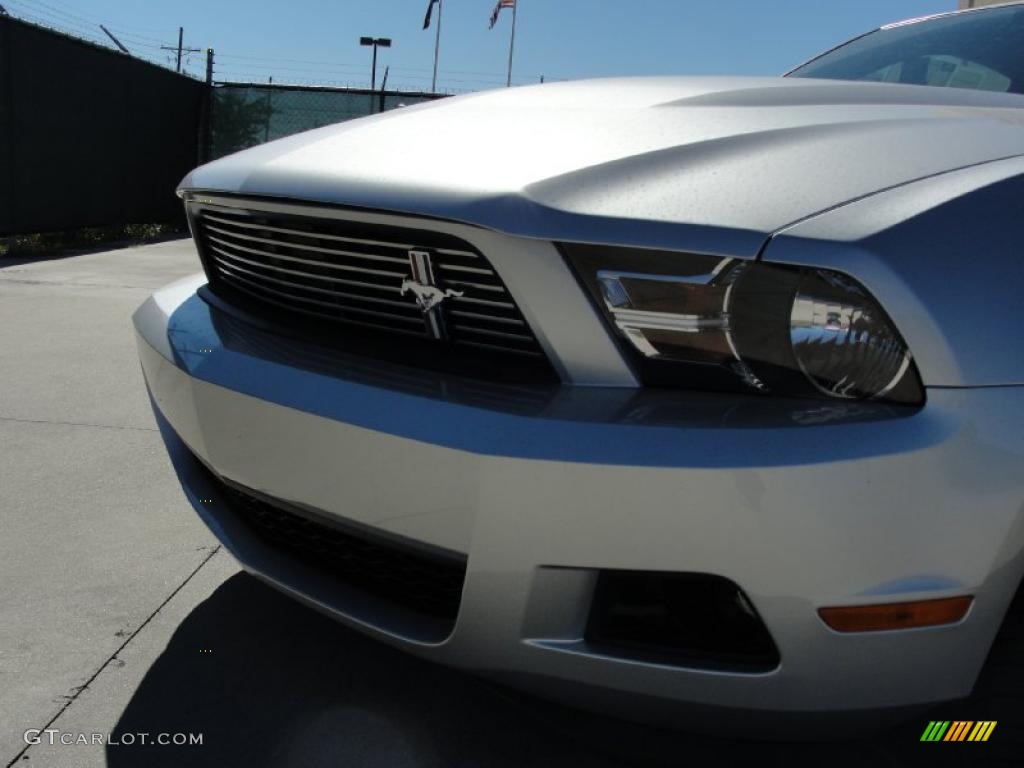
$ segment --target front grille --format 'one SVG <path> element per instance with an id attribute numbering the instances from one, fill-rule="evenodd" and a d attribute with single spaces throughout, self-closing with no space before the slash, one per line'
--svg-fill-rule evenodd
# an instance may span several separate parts
<path id="1" fill-rule="evenodd" d="M 455 403 L 524 415 L 539 415 L 549 406 L 557 391 L 555 386 L 518 383 L 504 380 L 485 381 L 430 372 L 349 354 L 321 345 L 309 344 L 261 330 L 226 313 L 218 313 L 213 316 L 214 327 L 225 348 L 253 357 L 280 363 L 287 366 L 370 386 Z"/>
<path id="2" fill-rule="evenodd" d="M 441 358 L 451 362 L 454 354 L 469 362 L 481 355 L 512 366 L 521 365 L 552 373 L 542 349 L 502 280 L 482 253 L 458 237 L 426 230 L 376 225 L 328 217 L 229 207 L 192 201 L 190 207 L 195 234 L 213 290 L 231 300 L 242 302 L 246 310 L 264 317 L 279 317 L 281 313 L 313 322 L 303 327 L 342 342 L 373 339 L 370 350 L 398 349 L 404 352 L 411 344 L 431 350 L 425 357 L 438 357 L 439 347 L 448 350 Z M 449 295 L 429 317 L 417 305 L 412 291 L 401 294 L 403 281 L 413 276 L 409 251 L 423 251 L 429 254 L 435 287 Z M 381 337 L 408 341 L 380 344 Z M 330 330 L 324 334 L 324 320 Z"/>
<path id="3" fill-rule="evenodd" d="M 328 524 L 258 497 L 227 483 L 221 485 L 233 508 L 257 535 L 272 546 L 298 556 L 302 562 L 319 570 L 349 587 L 418 615 L 443 622 L 449 631 L 453 627 L 459 608 L 466 567 L 464 558 L 433 553 L 361 530 Z"/>

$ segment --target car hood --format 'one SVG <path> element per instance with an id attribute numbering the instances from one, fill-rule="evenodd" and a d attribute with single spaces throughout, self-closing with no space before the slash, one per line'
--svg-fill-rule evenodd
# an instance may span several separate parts
<path id="1" fill-rule="evenodd" d="M 1024 153 L 1024 97 L 947 88 L 787 78 L 698 78 L 611 79 L 549 84 L 460 96 L 321 128 L 240 152 L 196 169 L 181 184 L 185 189 L 298 199 L 431 216 L 478 225 L 520 236 L 689 249 L 754 257 L 770 234 L 796 221 L 875 192 L 954 169 Z"/>

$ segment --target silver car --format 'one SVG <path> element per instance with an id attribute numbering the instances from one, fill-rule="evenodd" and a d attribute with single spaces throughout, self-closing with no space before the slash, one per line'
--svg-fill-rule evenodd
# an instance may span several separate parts
<path id="1" fill-rule="evenodd" d="M 1015 4 L 894 24 L 853 40 L 779 78 L 668 77 L 559 83 L 466 95 L 315 130 L 226 157 L 192 171 L 180 189 L 205 272 L 156 292 L 135 314 L 139 354 L 163 435 L 185 490 L 200 516 L 249 572 L 337 619 L 409 652 L 550 697 L 638 717 L 687 724 L 739 712 L 744 726 L 788 716 L 891 717 L 971 694 L 1003 621 L 1020 626 L 1022 610 L 1010 608 L 1024 572 L 1024 96 L 1024 6 Z"/>

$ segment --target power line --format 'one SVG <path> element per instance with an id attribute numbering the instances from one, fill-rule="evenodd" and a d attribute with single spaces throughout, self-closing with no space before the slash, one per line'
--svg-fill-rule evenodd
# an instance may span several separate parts
<path id="1" fill-rule="evenodd" d="M 307 76 L 324 75 L 328 81 L 333 82 L 350 77 L 361 80 L 366 68 L 321 63 L 317 66 L 286 66 L 277 64 L 259 63 L 256 57 L 246 57 L 254 60 L 242 62 L 227 61 L 223 69 L 233 72 L 245 71 L 245 76 L 260 80 L 265 79 L 267 72 L 278 73 L 294 73 Z M 465 86 L 476 86 L 491 87 L 506 84 L 505 76 L 494 73 L 485 73 L 480 77 L 451 77 L 446 72 L 442 78 L 444 83 Z M 410 74 L 410 72 L 424 71 L 417 68 L 404 68 L 395 66 L 396 76 L 404 80 L 421 81 L 425 83 L 432 82 L 432 77 L 428 74 Z M 535 82 L 533 78 L 518 77 L 514 79 L 517 84 Z M 219 59 L 236 59 L 240 57 L 228 55 L 218 56 Z M 263 74 L 251 74 L 262 69 Z"/>
<path id="2" fill-rule="evenodd" d="M 104 48 L 110 48 L 109 41 L 103 39 L 102 35 L 91 30 L 87 31 L 70 31 L 61 25 L 55 23 L 51 20 L 33 15 L 18 9 L 16 14 L 16 18 L 27 21 L 38 26 L 55 32 L 60 34 L 69 35 Z"/>
<path id="3" fill-rule="evenodd" d="M 356 73 L 341 71 L 333 72 L 299 68 L 265 67 L 254 65 L 233 66 L 230 62 L 217 71 L 221 74 L 230 74 L 234 76 L 244 76 L 262 80 L 267 77 L 267 71 L 294 73 L 299 77 L 304 76 L 326 82 L 337 82 L 351 75 L 354 79 L 362 80 L 363 72 Z M 491 87 L 505 84 L 505 79 L 496 76 L 490 80 L 469 78 L 443 78 L 443 83 Z M 401 79 L 417 81 L 425 84 L 431 82 L 431 77 L 405 74 L 397 74 Z M 517 78 L 514 82 L 533 82 Z M 325 76 L 322 78 L 315 78 L 317 74 Z M 254 70 L 267 70 L 259 73 Z"/>
<path id="4" fill-rule="evenodd" d="M 205 49 L 185 47 L 180 27 L 178 46 L 163 38 L 152 37 L 128 26 L 106 23 L 93 14 L 79 9 L 72 11 L 56 0 L 2 0 L 7 9 L 13 7 L 17 16 L 64 34 L 68 34 L 94 44 L 109 48 L 112 41 L 121 51 L 128 52 L 135 58 L 181 72 L 192 63 L 192 54 L 202 53 Z M 360 82 L 365 71 L 364 65 L 283 56 L 218 53 L 217 80 L 246 79 L 264 82 L 268 74 L 295 73 L 287 78 L 297 84 L 321 85 L 331 87 L 353 87 L 353 81 Z M 464 92 L 503 85 L 504 76 L 498 73 L 467 70 L 444 70 L 439 73 L 439 86 L 447 92 Z M 427 92 L 423 84 L 431 82 L 432 72 L 428 67 L 394 66 L 394 80 L 406 82 L 403 90 Z M 515 79 L 517 83 L 536 82 L 539 76 L 520 76 Z M 409 87 L 408 80 L 421 84 Z"/>
<path id="5" fill-rule="evenodd" d="M 74 13 L 69 13 L 39 0 L 22 0 L 23 4 L 26 3 L 46 9 L 49 13 L 70 19 L 74 21 L 88 25 L 94 25 L 98 24 L 98 19 L 89 19 Z"/>
<path id="6" fill-rule="evenodd" d="M 37 9 L 27 10 L 23 7 L 17 7 L 16 17 L 61 34 L 68 35 L 92 44 L 109 49 L 114 38 L 104 37 L 104 31 L 62 18 L 57 18 L 46 11 Z M 130 55 L 134 58 L 159 66 L 168 66 L 166 56 L 149 54 L 135 49 Z M 117 32 L 116 38 L 125 40 L 135 48 L 144 47 L 159 52 L 160 46 L 137 42 L 130 36 L 120 32 L 117 27 L 106 27 L 106 31 Z M 22 6 L 24 0 L 3 0 L 13 5 Z M 99 27 L 105 27 L 105 25 L 95 25 Z"/>
<path id="7" fill-rule="evenodd" d="M 110 25 L 110 29 L 116 32 L 125 39 L 133 41 L 137 45 L 156 49 L 161 47 L 168 41 L 139 35 L 128 32 L 114 25 Z"/>
<path id="8" fill-rule="evenodd" d="M 224 54 L 218 57 L 222 59 L 261 62 L 296 64 L 309 64 L 319 68 L 332 69 L 353 69 L 360 72 L 364 67 L 361 65 L 320 60 L 297 59 L 271 56 L 258 56 L 235 54 Z M 458 70 L 449 69 L 443 71 L 447 74 L 478 76 L 485 78 L 505 79 L 505 73 Z M 400 72 L 432 73 L 429 68 L 396 65 L 391 67 Z M 259 68 L 272 68 L 269 64 L 259 66 Z M 526 78 L 526 80 L 538 79 L 539 75 L 535 77 Z"/>
<path id="9" fill-rule="evenodd" d="M 107 20 L 93 14 L 79 9 L 74 12 L 67 10 L 68 6 L 63 4 L 53 5 L 58 0 L 51 0 L 47 3 L 43 0 L 21 0 L 33 4 L 45 8 L 56 14 L 93 26 L 103 23 Z M 131 29 L 113 25 L 108 25 L 110 29 L 120 34 L 131 33 L 144 39 L 156 42 L 161 42 L 138 34 L 139 31 L 153 32 L 157 34 L 162 34 L 154 30 L 147 29 L 143 30 Z"/>
<path id="10" fill-rule="evenodd" d="M 239 54 L 218 54 L 218 60 L 242 60 L 262 63 L 258 65 L 249 65 L 259 69 L 282 69 L 283 71 L 312 72 L 319 69 L 342 70 L 351 69 L 359 73 L 364 68 L 360 65 L 319 60 L 297 59 L 284 57 L 243 55 Z M 138 47 L 145 47 L 154 50 L 165 50 L 172 47 L 167 40 L 150 37 L 128 27 L 117 24 L 111 24 L 107 27 L 120 38 Z M 75 27 L 81 30 L 83 23 L 86 28 L 103 21 L 98 17 L 85 11 L 71 12 L 52 5 L 57 0 L 11 0 L 11 2 L 28 3 L 48 9 L 53 13 L 75 22 Z M 490 82 L 491 77 L 497 81 L 498 73 L 461 70 L 446 70 L 443 75 L 468 75 L 483 78 L 478 82 Z M 275 67 L 262 62 L 314 65 L 317 69 L 307 69 Z M 431 72 L 430 68 L 395 66 L 396 72 L 423 73 Z M 474 82 L 463 79 L 458 82 Z"/>
<path id="11" fill-rule="evenodd" d="M 19 16 L 25 16 L 44 21 L 48 25 L 59 25 L 76 29 L 89 29 L 90 33 L 96 26 L 91 24 L 87 27 L 77 22 L 70 22 L 55 16 L 47 11 L 35 8 L 26 4 L 23 0 L 6 0 L 16 9 Z"/>
<path id="12" fill-rule="evenodd" d="M 68 33 L 102 45 L 108 45 L 107 41 L 94 30 L 99 25 L 114 34 L 119 41 L 124 40 L 135 48 L 147 48 L 154 51 L 159 51 L 165 41 L 150 37 L 117 25 L 104 25 L 97 17 L 90 14 L 71 13 L 41 0 L 8 0 L 21 6 L 20 15 L 62 32 Z M 164 64 L 163 58 L 152 56 L 142 56 L 137 51 L 132 55 L 154 63 Z"/>

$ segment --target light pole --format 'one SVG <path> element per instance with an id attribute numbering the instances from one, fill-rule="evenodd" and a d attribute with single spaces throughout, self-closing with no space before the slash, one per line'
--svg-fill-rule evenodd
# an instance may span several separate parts
<path id="1" fill-rule="evenodd" d="M 390 48 L 392 42 L 390 38 L 376 38 L 364 36 L 360 38 L 360 46 L 373 46 L 371 81 L 371 91 L 375 90 L 376 69 L 377 61 L 377 47 Z"/>

